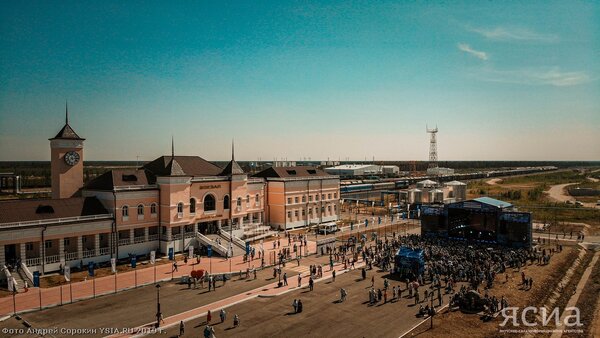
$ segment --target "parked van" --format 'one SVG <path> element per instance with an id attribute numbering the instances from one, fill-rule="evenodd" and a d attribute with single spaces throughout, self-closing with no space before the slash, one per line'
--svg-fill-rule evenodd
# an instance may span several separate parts
<path id="1" fill-rule="evenodd" d="M 319 226 L 319 234 L 327 234 L 334 233 L 338 231 L 338 227 L 337 227 L 336 223 L 326 223 L 328 224 L 323 224 Z"/>

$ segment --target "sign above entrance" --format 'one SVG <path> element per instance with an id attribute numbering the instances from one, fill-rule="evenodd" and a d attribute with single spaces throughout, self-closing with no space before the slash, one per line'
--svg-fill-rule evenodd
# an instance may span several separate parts
<path id="1" fill-rule="evenodd" d="M 217 185 L 202 185 L 197 187 L 201 190 L 208 189 L 217 189 L 221 188 L 221 185 L 219 184 Z"/>

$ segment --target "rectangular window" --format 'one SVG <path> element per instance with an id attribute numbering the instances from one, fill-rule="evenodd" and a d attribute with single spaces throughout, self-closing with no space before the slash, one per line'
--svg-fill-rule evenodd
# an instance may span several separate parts
<path id="1" fill-rule="evenodd" d="M 52 241 L 50 240 L 46 240 L 45 243 L 45 248 L 47 249 L 52 248 Z"/>
<path id="2" fill-rule="evenodd" d="M 331 199 L 331 193 L 329 193 L 327 198 L 330 199 Z"/>
<path id="3" fill-rule="evenodd" d="M 312 195 L 309 195 L 308 198 L 309 198 L 309 202 L 312 202 L 313 200 L 313 199 Z"/>
<path id="4" fill-rule="evenodd" d="M 312 210 L 314 209 L 310 208 L 308 210 L 308 214 L 311 215 L 312 215 Z"/>
<path id="5" fill-rule="evenodd" d="M 290 197 L 288 197 L 287 202 L 289 204 L 293 203 L 292 202 L 292 198 Z"/>
<path id="6" fill-rule="evenodd" d="M 305 203 L 306 201 L 306 196 L 303 195 L 302 198 L 302 202 Z"/>
<path id="7" fill-rule="evenodd" d="M 317 193 L 315 196 L 315 201 L 319 201 L 319 196 Z"/>
<path id="8" fill-rule="evenodd" d="M 26 250 L 28 251 L 32 251 L 33 249 L 33 243 L 29 242 L 27 243 L 26 244 Z"/>
<path id="9" fill-rule="evenodd" d="M 70 244 L 70 240 L 69 238 L 65 238 L 63 241 L 64 246 L 69 246 Z"/>
<path id="10" fill-rule="evenodd" d="M 327 206 L 327 209 L 328 213 L 331 213 L 331 206 Z"/>
<path id="11" fill-rule="evenodd" d="M 337 193 L 334 193 L 334 199 L 337 199 Z"/>
<path id="12" fill-rule="evenodd" d="M 292 215 L 290 210 L 289 212 L 288 210 L 287 214 L 287 218 L 290 219 L 291 219 L 292 216 L 290 215 Z"/>
<path id="13" fill-rule="evenodd" d="M 304 217 L 306 213 L 304 209 L 302 209 L 302 216 Z"/>
<path id="14" fill-rule="evenodd" d="M 295 197 L 294 200 L 295 203 L 299 203 L 299 198 L 297 197 Z"/>
<path id="15" fill-rule="evenodd" d="M 322 200 L 325 200 L 325 194 L 322 194 L 321 197 Z"/>
<path id="16" fill-rule="evenodd" d="M 337 212 L 337 205 L 332 206 L 334 207 L 334 212 Z"/>
<path id="17" fill-rule="evenodd" d="M 298 217 L 298 210 L 295 210 L 294 213 L 295 217 Z"/>

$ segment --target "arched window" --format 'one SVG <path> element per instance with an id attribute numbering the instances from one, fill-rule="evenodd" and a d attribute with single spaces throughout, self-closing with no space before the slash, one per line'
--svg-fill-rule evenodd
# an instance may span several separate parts
<path id="1" fill-rule="evenodd" d="M 255 197 L 255 201 L 256 205 L 258 205 L 260 201 L 260 199 L 259 194 L 256 194 Z"/>
<path id="2" fill-rule="evenodd" d="M 124 217 L 128 217 L 128 206 L 123 206 L 122 209 L 122 216 Z"/>
<path id="3" fill-rule="evenodd" d="M 209 194 L 204 197 L 204 211 L 212 211 L 216 210 L 216 208 L 215 197 L 211 194 Z"/>
<path id="4" fill-rule="evenodd" d="M 150 207 L 150 210 L 151 214 L 156 214 L 157 212 L 156 205 L 157 207 L 156 203 L 152 203 Z"/>
<path id="5" fill-rule="evenodd" d="M 194 214 L 196 211 L 196 200 L 193 198 L 191 198 L 190 201 L 190 213 Z"/>
<path id="6" fill-rule="evenodd" d="M 227 195 L 225 196 L 224 197 L 223 203 L 224 205 L 224 209 L 229 209 L 230 207 L 230 199 L 228 195 Z"/>
<path id="7" fill-rule="evenodd" d="M 177 212 L 180 214 L 184 213 L 183 212 L 183 202 L 182 204 L 181 202 L 177 204 Z"/>
<path id="8" fill-rule="evenodd" d="M 242 199 L 243 198 L 239 197 L 237 199 L 237 207 L 240 207 L 241 209 L 242 203 Z"/>
<path id="9" fill-rule="evenodd" d="M 246 203 L 249 204 L 250 202 L 250 195 L 247 195 L 246 198 Z"/>
<path id="10" fill-rule="evenodd" d="M 137 206 L 137 213 L 138 215 L 142 215 L 143 217 L 144 213 L 144 206 L 145 205 L 141 204 Z"/>

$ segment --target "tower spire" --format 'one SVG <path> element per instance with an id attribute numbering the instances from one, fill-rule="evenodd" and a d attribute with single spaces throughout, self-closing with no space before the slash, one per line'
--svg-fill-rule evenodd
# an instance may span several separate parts
<path id="1" fill-rule="evenodd" d="M 232 137 L 232 156 L 231 154 L 232 158 L 232 161 L 234 161 L 234 140 Z"/>
<path id="2" fill-rule="evenodd" d="M 69 124 L 68 111 L 68 102 L 66 99 L 65 104 L 65 116 L 66 120 L 65 120 L 67 125 Z"/>
<path id="3" fill-rule="evenodd" d="M 172 134 L 172 158 L 174 158 L 174 138 Z"/>

